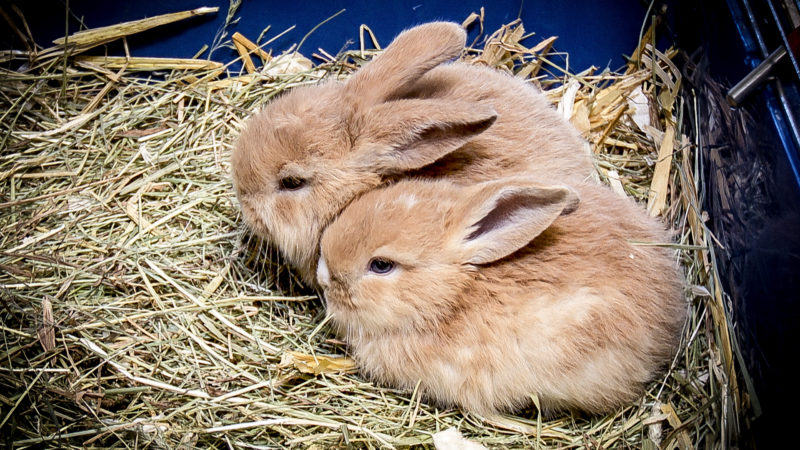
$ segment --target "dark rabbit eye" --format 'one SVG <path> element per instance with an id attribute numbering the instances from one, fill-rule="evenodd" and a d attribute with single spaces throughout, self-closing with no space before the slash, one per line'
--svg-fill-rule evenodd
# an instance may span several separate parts
<path id="1" fill-rule="evenodd" d="M 302 178 L 296 177 L 285 177 L 279 180 L 279 184 L 281 189 L 286 190 L 296 190 L 301 188 L 306 185 L 306 180 Z"/>
<path id="2" fill-rule="evenodd" d="M 379 274 L 385 274 L 390 272 L 395 268 L 395 263 L 389 260 L 382 258 L 373 258 L 369 264 L 369 271 Z"/>

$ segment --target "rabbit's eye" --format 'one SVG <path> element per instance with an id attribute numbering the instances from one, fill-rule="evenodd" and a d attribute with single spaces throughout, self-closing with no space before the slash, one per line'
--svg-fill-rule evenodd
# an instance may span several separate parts
<path id="1" fill-rule="evenodd" d="M 306 185 L 306 180 L 302 178 L 296 177 L 285 177 L 279 180 L 280 189 L 284 190 L 296 190 L 301 188 Z"/>
<path id="2" fill-rule="evenodd" d="M 390 272 L 395 268 L 395 263 L 389 260 L 382 258 L 373 258 L 369 264 L 369 271 L 379 274 L 385 274 Z"/>

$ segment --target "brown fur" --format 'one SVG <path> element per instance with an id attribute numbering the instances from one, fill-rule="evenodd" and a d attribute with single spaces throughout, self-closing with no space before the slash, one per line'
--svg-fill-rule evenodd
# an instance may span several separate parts
<path id="1" fill-rule="evenodd" d="M 514 175 L 544 174 L 553 181 L 585 179 L 593 168 L 577 132 L 552 109 L 543 95 L 530 84 L 492 69 L 459 63 L 443 64 L 461 53 L 466 33 L 456 24 L 440 22 L 419 26 L 403 33 L 380 55 L 344 83 L 334 81 L 298 88 L 275 100 L 249 121 L 232 154 L 232 174 L 245 221 L 254 231 L 276 245 L 307 282 L 313 284 L 319 238 L 325 226 L 358 194 L 407 175 L 449 179 L 468 184 Z M 280 190 L 280 178 L 290 176 L 306 179 L 306 186 L 294 191 Z"/>
<path id="2" fill-rule="evenodd" d="M 532 394 L 537 394 L 545 410 L 571 408 L 604 413 L 635 399 L 674 352 L 687 309 L 673 253 L 657 246 L 636 245 L 632 242 L 669 242 L 663 226 L 631 201 L 616 196 L 605 187 L 582 183 L 545 187 L 517 178 L 463 187 L 444 181 L 408 180 L 369 192 L 352 202 L 323 234 L 318 276 L 332 320 L 347 341 L 362 371 L 383 385 L 411 389 L 420 381 L 420 389 L 431 401 L 485 414 L 516 409 L 529 404 Z M 376 256 L 397 262 L 393 272 L 381 275 L 369 271 L 369 261 Z"/>

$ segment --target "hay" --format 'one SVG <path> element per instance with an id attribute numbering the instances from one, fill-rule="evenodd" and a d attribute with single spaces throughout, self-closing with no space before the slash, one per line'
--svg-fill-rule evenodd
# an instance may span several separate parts
<path id="1" fill-rule="evenodd" d="M 490 447 L 721 448 L 735 435 L 742 406 L 734 363 L 732 339 L 698 194 L 701 189 L 696 151 L 682 129 L 689 102 L 679 95 L 681 77 L 669 57 L 651 48 L 652 30 L 635 54 L 641 56 L 620 73 L 590 69 L 574 75 L 561 68 L 549 38 L 528 49 L 521 24 L 513 23 L 492 34 L 483 50 L 468 50 L 463 59 L 533 77 L 561 112 L 583 132 L 596 156 L 598 177 L 620 194 L 636 198 L 675 227 L 677 257 L 687 272 L 687 297 L 692 310 L 679 351 L 668 373 L 652 384 L 641 401 L 602 418 L 566 414 L 547 420 L 531 409 L 516 416 L 484 418 L 429 406 L 415 393 L 377 387 L 357 375 L 342 343 L 326 327 L 321 301 L 300 285 L 275 252 L 244 231 L 228 174 L 231 145 L 247 116 L 284 90 L 328 77 L 345 77 L 374 52 L 358 51 L 333 57 L 319 50 L 323 64 L 298 73 L 289 70 L 302 56 L 293 52 L 273 59 L 241 35 L 235 38 L 242 55 L 258 54 L 267 65 L 246 76 L 217 79 L 220 72 L 178 65 L 149 79 L 125 65 L 103 67 L 99 61 L 60 56 L 43 65 L 35 60 L 25 70 L 0 72 L 0 330 L 0 424 L 4 443 L 18 448 L 40 445 L 74 447 L 259 448 L 293 446 L 311 448 L 432 446 L 432 434 L 456 426 L 466 438 Z"/>

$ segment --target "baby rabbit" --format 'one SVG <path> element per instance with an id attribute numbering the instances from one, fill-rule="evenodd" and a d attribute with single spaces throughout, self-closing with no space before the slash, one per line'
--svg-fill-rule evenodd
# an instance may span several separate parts
<path id="1" fill-rule="evenodd" d="M 247 123 L 232 153 L 232 176 L 245 221 L 253 231 L 275 245 L 308 284 L 313 284 L 320 235 L 325 226 L 356 196 L 386 182 L 412 174 L 432 178 L 445 178 L 467 184 L 513 175 L 540 173 L 556 181 L 583 179 L 592 171 L 592 164 L 575 129 L 552 109 L 542 93 L 526 82 L 494 70 L 461 63 L 444 64 L 461 53 L 467 36 L 462 28 L 454 23 L 436 22 L 415 27 L 400 34 L 385 51 L 344 82 L 330 80 L 319 85 L 299 87 L 271 102 Z"/>
<path id="2" fill-rule="evenodd" d="M 380 384 L 405 389 L 418 388 L 432 402 L 481 414 L 511 411 L 529 405 L 535 393 L 545 413 L 558 409 L 576 409 L 595 413 L 606 412 L 638 398 L 647 382 L 666 365 L 676 349 L 686 310 L 680 278 L 670 251 L 644 243 L 669 241 L 663 226 L 631 201 L 615 196 L 605 187 L 591 184 L 541 185 L 519 178 L 461 186 L 446 181 L 407 180 L 368 192 L 351 203 L 323 233 L 317 274 L 333 324 L 346 341 L 362 372 Z"/>

